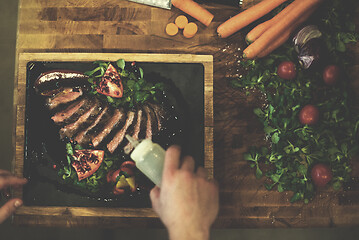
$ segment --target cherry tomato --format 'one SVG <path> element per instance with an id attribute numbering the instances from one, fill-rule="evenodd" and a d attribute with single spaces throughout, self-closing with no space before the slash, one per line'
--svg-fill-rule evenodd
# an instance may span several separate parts
<path id="1" fill-rule="evenodd" d="M 320 187 L 324 187 L 332 178 L 332 172 L 330 168 L 327 165 L 323 164 L 317 164 L 312 168 L 311 172 L 311 176 L 315 186 Z"/>
<path id="2" fill-rule="evenodd" d="M 119 175 L 119 174 L 121 171 L 120 169 L 116 169 L 118 170 L 110 171 L 108 174 L 111 172 L 113 173 L 111 175 L 110 173 L 109 179 L 110 181 L 108 182 L 112 182 L 115 183 L 117 178 Z"/>
<path id="3" fill-rule="evenodd" d="M 329 65 L 324 69 L 323 74 L 323 78 L 324 82 L 328 85 L 333 85 L 337 82 L 340 77 L 340 68 L 336 65 Z"/>
<path id="4" fill-rule="evenodd" d="M 281 63 L 280 63 L 277 70 L 277 73 L 280 78 L 288 80 L 294 79 L 296 76 L 296 68 L 294 63 L 290 61 L 285 61 Z"/>
<path id="5" fill-rule="evenodd" d="M 120 188 L 116 188 L 116 185 L 113 189 L 113 194 L 116 195 L 120 195 L 124 193 L 126 191 L 124 189 Z"/>
<path id="6" fill-rule="evenodd" d="M 316 123 L 318 121 L 319 117 L 319 113 L 318 108 L 312 105 L 307 105 L 303 107 L 299 114 L 299 119 L 301 124 L 305 124 L 312 125 Z"/>
<path id="7" fill-rule="evenodd" d="M 136 165 L 134 161 L 126 161 L 122 163 L 120 167 L 123 168 L 134 168 Z"/>
<path id="8" fill-rule="evenodd" d="M 133 170 L 133 168 L 121 167 L 121 171 L 126 172 L 128 176 L 133 176 L 134 175 Z"/>
<path id="9" fill-rule="evenodd" d="M 114 172 L 114 170 L 112 170 L 108 172 L 106 176 L 106 179 L 108 183 L 112 182 L 112 176 Z"/>

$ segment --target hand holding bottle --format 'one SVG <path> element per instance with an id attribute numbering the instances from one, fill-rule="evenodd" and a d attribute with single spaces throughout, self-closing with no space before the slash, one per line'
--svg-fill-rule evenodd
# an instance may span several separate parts
<path id="1" fill-rule="evenodd" d="M 157 186 L 153 188 L 150 194 L 153 208 L 169 231 L 170 240 L 183 239 L 189 240 L 192 239 L 209 239 L 209 230 L 217 215 L 219 206 L 218 188 L 216 184 L 213 180 L 207 180 L 207 174 L 205 168 L 199 167 L 195 173 L 195 164 L 193 158 L 188 156 L 184 158 L 180 166 L 180 148 L 177 146 L 171 146 L 166 152 L 163 173 L 162 177 L 161 188 Z"/>

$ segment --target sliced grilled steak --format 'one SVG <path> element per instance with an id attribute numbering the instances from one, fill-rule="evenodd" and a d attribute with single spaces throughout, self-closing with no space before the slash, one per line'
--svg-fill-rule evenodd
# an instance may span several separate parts
<path id="1" fill-rule="evenodd" d="M 162 127 L 162 122 L 164 121 L 165 117 L 165 112 L 163 108 L 160 105 L 156 104 L 149 103 L 150 108 L 152 109 L 154 113 L 156 118 L 157 128 L 158 131 L 161 131 Z"/>
<path id="2" fill-rule="evenodd" d="M 152 139 L 153 133 L 153 128 L 156 132 L 157 124 L 155 118 L 156 120 L 156 118 L 152 110 L 146 105 L 144 105 L 143 108 L 144 111 L 146 116 L 146 124 L 141 127 L 142 129 L 140 134 L 141 134 L 140 138 Z M 153 124 L 154 123 L 156 124 Z M 156 126 L 153 126 L 154 125 Z"/>
<path id="3" fill-rule="evenodd" d="M 100 121 L 104 121 L 103 119 L 107 117 L 105 116 L 108 111 L 108 106 L 104 107 L 106 108 L 103 108 L 90 125 L 79 133 L 77 135 L 75 138 L 75 141 L 79 143 L 80 145 L 83 144 L 87 143 L 91 141 L 90 136 L 89 134 L 88 136 L 88 132 L 95 128 L 99 123 Z"/>
<path id="4" fill-rule="evenodd" d="M 118 131 L 114 137 L 107 145 L 107 149 L 112 153 L 116 150 L 116 148 L 120 145 L 123 140 L 126 133 L 126 132 L 132 123 L 134 119 L 135 115 L 135 112 L 131 111 L 129 112 L 128 112 L 126 121 L 124 126 Z"/>
<path id="5" fill-rule="evenodd" d="M 56 113 L 51 119 L 57 124 L 59 124 L 66 123 L 68 119 L 69 119 L 73 116 L 87 103 L 88 99 L 84 98 L 82 99 L 77 101 L 72 104 L 63 110 L 59 112 Z"/>
<path id="6" fill-rule="evenodd" d="M 66 88 L 61 92 L 52 97 L 47 99 L 46 102 L 47 107 L 51 110 L 52 110 L 59 106 L 59 105 L 69 103 L 77 99 L 84 94 L 81 88 Z"/>
<path id="7" fill-rule="evenodd" d="M 118 125 L 121 119 L 124 115 L 125 114 L 121 111 L 120 110 L 116 109 L 113 115 L 108 121 L 105 126 L 99 134 L 92 139 L 92 143 L 94 147 L 97 147 L 110 132 Z"/>
<path id="8" fill-rule="evenodd" d="M 143 120 L 142 114 L 142 110 L 138 110 L 137 114 L 137 118 L 136 123 L 133 130 L 132 137 L 133 139 L 138 140 L 141 124 L 141 123 Z M 129 142 L 124 148 L 125 153 L 129 154 L 128 153 L 133 149 L 133 147 Z"/>
<path id="9" fill-rule="evenodd" d="M 96 110 L 98 107 L 98 101 L 93 101 L 93 103 L 89 110 L 88 110 L 82 115 L 74 122 L 67 125 L 60 129 L 59 134 L 60 132 L 60 137 L 63 138 L 66 136 L 70 138 L 72 138 L 76 132 L 78 132 L 81 126 L 85 124 L 86 122 L 90 117 Z"/>

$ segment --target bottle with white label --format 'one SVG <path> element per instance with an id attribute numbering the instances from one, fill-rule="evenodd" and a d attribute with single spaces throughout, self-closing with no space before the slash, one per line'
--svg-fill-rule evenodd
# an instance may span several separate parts
<path id="1" fill-rule="evenodd" d="M 139 141 L 137 141 L 130 136 L 126 135 L 126 137 L 134 148 L 134 149 L 130 156 L 135 163 L 136 163 L 136 167 L 154 183 L 158 186 L 160 186 L 161 182 L 164 163 L 165 155 L 165 151 L 159 144 L 153 143 L 150 139 L 146 139 Z"/>

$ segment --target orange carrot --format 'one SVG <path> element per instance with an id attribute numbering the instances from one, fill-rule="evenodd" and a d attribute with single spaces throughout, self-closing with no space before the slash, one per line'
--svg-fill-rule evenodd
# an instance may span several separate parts
<path id="1" fill-rule="evenodd" d="M 169 23 L 166 26 L 166 30 L 165 28 L 166 33 L 170 36 L 173 36 L 177 34 L 179 30 L 178 29 L 177 25 L 173 23 Z"/>
<path id="2" fill-rule="evenodd" d="M 268 29 L 277 22 L 279 21 L 285 16 L 295 7 L 298 2 L 294 2 L 294 4 L 290 4 L 279 13 L 271 19 L 262 23 L 258 25 L 249 32 L 246 37 L 247 42 L 251 43 L 255 41 L 257 39 Z"/>
<path id="3" fill-rule="evenodd" d="M 317 8 L 312 8 L 307 12 L 297 21 L 284 33 L 277 39 L 272 43 L 271 44 L 268 48 L 264 49 L 261 53 L 259 53 L 257 57 L 260 58 L 267 56 L 269 54 L 280 46 L 287 41 L 293 31 L 301 24 L 307 20 L 316 9 Z"/>
<path id="4" fill-rule="evenodd" d="M 246 36 L 246 42 L 250 44 L 251 43 L 252 43 L 261 35 L 268 29 L 273 25 L 273 19 L 270 19 L 258 25 L 249 32 Z"/>
<path id="5" fill-rule="evenodd" d="M 172 0 L 172 5 L 178 8 L 184 12 L 195 18 L 205 25 L 209 26 L 213 19 L 214 15 L 212 14 L 197 3 L 192 0 Z"/>
<path id="6" fill-rule="evenodd" d="M 274 43 L 273 41 L 269 47 L 265 49 L 256 56 L 259 58 L 261 58 L 266 56 L 287 41 L 291 34 L 291 31 L 286 31 L 285 33 L 281 35 L 278 39 L 276 39 Z"/>
<path id="7" fill-rule="evenodd" d="M 182 15 L 178 16 L 175 20 L 175 23 L 179 29 L 184 29 L 184 27 L 188 24 L 188 20 L 186 16 Z"/>
<path id="8" fill-rule="evenodd" d="M 317 5 L 324 0 L 294 0 L 298 3 L 295 8 L 280 21 L 275 24 L 269 29 L 265 32 L 255 41 L 246 48 L 243 53 L 246 58 L 252 59 L 256 57 L 262 51 L 270 46 L 273 41 L 278 38 L 288 29 L 300 19 L 301 19 L 303 15 L 309 11 Z"/>
<path id="9" fill-rule="evenodd" d="M 192 23 L 188 23 L 184 28 L 183 33 L 184 37 L 189 38 L 191 38 L 197 33 L 198 29 L 197 25 L 195 23 L 191 22 Z"/>
<path id="10" fill-rule="evenodd" d="M 229 19 L 218 27 L 217 30 L 218 35 L 222 38 L 225 38 L 233 34 L 249 24 L 263 16 L 287 0 L 263 0 L 263 1 L 244 11 Z"/>

